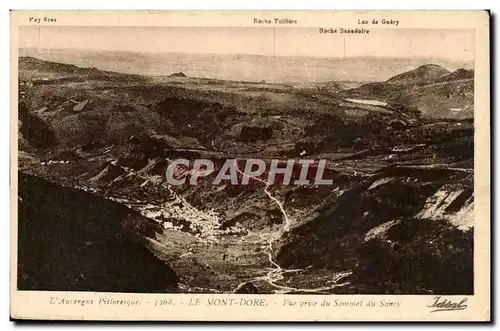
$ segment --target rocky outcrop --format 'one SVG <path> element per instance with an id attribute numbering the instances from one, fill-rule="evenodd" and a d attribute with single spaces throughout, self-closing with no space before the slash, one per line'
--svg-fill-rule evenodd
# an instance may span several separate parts
<path id="1" fill-rule="evenodd" d="M 89 102 L 89 99 L 86 99 L 86 100 L 79 102 L 73 107 L 73 111 L 78 112 L 82 111 Z"/>
<path id="2" fill-rule="evenodd" d="M 93 182 L 100 184 L 106 184 L 120 176 L 125 173 L 125 171 L 122 167 L 117 165 L 115 161 L 112 161 L 103 169 L 95 176 L 90 179 Z"/>

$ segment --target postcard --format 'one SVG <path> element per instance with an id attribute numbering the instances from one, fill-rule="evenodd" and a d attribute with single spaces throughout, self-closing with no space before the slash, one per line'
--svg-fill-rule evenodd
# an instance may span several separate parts
<path id="1" fill-rule="evenodd" d="M 490 126 L 489 12 L 485 11 L 11 11 L 11 75 L 11 319 L 19 320 L 184 321 L 490 321 Z"/>

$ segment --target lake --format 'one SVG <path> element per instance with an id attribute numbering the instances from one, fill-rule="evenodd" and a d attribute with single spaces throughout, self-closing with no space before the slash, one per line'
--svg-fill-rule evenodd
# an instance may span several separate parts
<path id="1" fill-rule="evenodd" d="M 347 101 L 353 102 L 355 103 L 372 105 L 379 106 L 385 106 L 389 103 L 373 99 L 344 99 Z"/>

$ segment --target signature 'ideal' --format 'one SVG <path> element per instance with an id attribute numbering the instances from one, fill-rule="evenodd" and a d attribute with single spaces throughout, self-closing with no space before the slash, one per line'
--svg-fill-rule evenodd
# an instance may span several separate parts
<path id="1" fill-rule="evenodd" d="M 447 311 L 463 310 L 467 308 L 466 302 L 468 301 L 468 298 L 462 298 L 461 301 L 455 301 L 455 302 L 451 300 L 443 298 L 440 296 L 438 296 L 434 297 L 434 302 L 430 305 L 426 307 L 434 309 L 430 312 Z"/>

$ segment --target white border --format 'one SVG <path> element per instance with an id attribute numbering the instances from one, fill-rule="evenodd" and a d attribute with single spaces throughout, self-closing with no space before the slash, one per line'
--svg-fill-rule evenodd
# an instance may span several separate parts
<path id="1" fill-rule="evenodd" d="M 491 8 L 495 12 L 500 2 L 495 0 L 485 1 L 480 0 L 470 1 L 438 1 L 434 0 L 406 1 L 356 1 L 352 0 L 328 4 L 323 1 L 310 0 L 306 1 L 285 1 L 272 3 L 259 0 L 249 1 L 229 2 L 213 0 L 209 2 L 203 1 L 185 1 L 168 4 L 146 0 L 132 2 L 120 1 L 112 2 L 100 0 L 75 1 L 69 2 L 48 0 L 42 3 L 37 1 L 8 1 L 2 2 L 6 9 L 0 12 L 1 18 L 0 30 L 4 43 L 2 74 L 4 85 L 3 92 L 4 111 L 0 112 L 1 138 L 1 148 L 6 157 L 9 153 L 9 115 L 10 102 L 9 98 L 10 82 L 10 58 L 9 51 L 10 47 L 9 18 L 8 9 L 136 9 L 369 9 L 482 9 Z M 3 157 L 1 164 L 3 174 L 0 191 L 4 199 L 0 200 L 3 205 L 1 209 L 5 214 L 7 221 L 10 217 L 7 213 L 9 206 L 9 158 Z M 9 277 L 8 268 L 4 268 L 1 278 L 3 286 L 2 301 L 4 327 L 12 328 L 13 324 L 9 323 L 6 315 L 9 308 Z M 3 240 L 3 252 L 4 266 L 10 258 L 9 253 L 10 249 L 9 240 Z M 10 233 L 9 222 L 3 221 L 5 237 Z M 495 95 L 500 95 L 498 85 L 490 92 Z M 427 329 L 434 329 L 438 326 L 421 325 Z M 496 117 L 494 126 L 498 127 L 500 120 Z M 498 225 L 493 236 L 498 238 Z M 492 36 L 498 43 L 498 34 L 496 33 Z M 492 205 L 498 205 L 496 197 Z M 169 328 L 178 328 L 179 326 L 170 325 Z M 498 109 L 492 109 L 492 113 L 496 113 Z M 499 146 L 496 138 L 494 146 Z M 496 65 L 496 74 L 499 67 Z M 233 325 L 224 327 L 236 327 Z M 69 327 L 63 325 L 63 329 Z M 497 256 L 495 262 L 499 261 Z"/>

